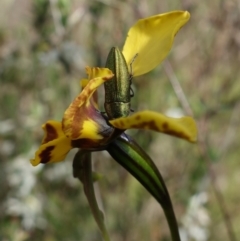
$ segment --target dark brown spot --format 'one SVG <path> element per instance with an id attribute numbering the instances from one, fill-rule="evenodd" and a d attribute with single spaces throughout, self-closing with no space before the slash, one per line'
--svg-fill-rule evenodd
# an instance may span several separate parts
<path id="1" fill-rule="evenodd" d="M 158 131 L 159 128 L 157 126 L 155 122 L 156 121 L 151 120 L 153 121 L 146 122 L 145 125 L 150 129 Z"/>
<path id="2" fill-rule="evenodd" d="M 47 123 L 45 127 L 46 131 L 46 137 L 43 141 L 43 144 L 48 143 L 48 142 L 53 140 L 57 138 L 58 136 L 57 132 L 56 131 L 53 126 L 48 123 Z"/>
<path id="3" fill-rule="evenodd" d="M 170 130 L 168 129 L 169 127 L 167 123 L 163 123 L 163 125 L 164 133 L 167 134 L 177 137 L 182 138 L 188 140 L 190 140 L 189 136 L 183 132 L 179 131 Z M 138 128 L 145 129 L 149 129 L 157 131 L 159 131 L 159 129 L 155 122 L 156 121 L 151 121 L 147 122 L 142 122 L 141 124 L 137 124 L 131 125 L 131 128 L 133 128 L 140 129 Z"/>
<path id="4" fill-rule="evenodd" d="M 166 131 L 169 129 L 168 123 L 166 122 L 164 122 L 162 126 L 163 130 Z"/>
<path id="5" fill-rule="evenodd" d="M 54 146 L 50 146 L 48 147 L 39 154 L 39 156 L 41 161 L 40 162 L 44 164 L 49 162 L 51 158 L 51 153 L 55 147 Z"/>
<path id="6" fill-rule="evenodd" d="M 124 121 L 122 119 L 119 123 L 118 127 L 123 127 L 124 125 Z"/>
<path id="7" fill-rule="evenodd" d="M 141 118 L 141 116 L 140 115 L 136 115 L 135 118 L 136 120 L 140 120 Z"/>
<path id="8" fill-rule="evenodd" d="M 147 122 L 143 122 L 140 124 L 130 126 L 133 128 L 136 128 L 149 129 L 158 131 L 159 129 L 156 124 L 155 121 L 151 121 Z"/>
<path id="9" fill-rule="evenodd" d="M 167 134 L 181 138 L 189 140 L 189 137 L 187 135 L 180 131 L 169 130 L 165 132 Z"/>

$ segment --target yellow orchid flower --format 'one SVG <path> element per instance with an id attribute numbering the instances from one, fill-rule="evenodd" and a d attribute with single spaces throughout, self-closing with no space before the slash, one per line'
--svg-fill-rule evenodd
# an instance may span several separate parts
<path id="1" fill-rule="evenodd" d="M 99 86 L 106 81 L 112 78 L 113 74 L 109 69 L 103 68 L 91 68 L 87 67 L 86 70 L 89 78 L 88 82 L 81 92 L 70 105 L 64 114 L 62 122 L 55 121 L 51 120 L 45 123 L 42 127 L 45 133 L 42 143 L 38 150 L 35 154 L 35 158 L 31 160 L 31 163 L 34 167 L 40 163 L 44 163 L 58 162 L 64 160 L 68 152 L 73 148 L 93 149 L 97 148 L 99 149 L 106 145 L 108 139 L 114 132 L 114 128 L 107 124 L 106 118 L 96 107 L 93 96 L 94 93 Z M 82 85 L 84 87 L 85 83 L 85 79 Z"/>
<path id="2" fill-rule="evenodd" d="M 45 133 L 42 143 L 31 162 L 35 166 L 41 163 L 45 163 L 58 162 L 64 160 L 68 152 L 73 148 L 79 148 L 89 150 L 102 150 L 106 148 L 109 143 L 126 129 L 136 128 L 141 129 L 149 129 L 179 137 L 192 142 L 196 141 L 197 131 L 194 120 L 190 117 L 184 117 L 179 119 L 167 117 L 161 114 L 150 111 L 145 111 L 139 112 L 128 117 L 123 117 L 111 120 L 104 114 L 99 111 L 93 95 L 97 88 L 106 81 L 110 80 L 114 75 L 108 68 L 90 68 L 86 68 L 89 82 L 84 81 L 85 88 L 82 91 L 70 105 L 64 114 L 62 122 L 52 121 L 46 122 L 42 127 Z M 135 77 L 148 72 L 154 68 L 166 57 L 170 50 L 175 36 L 178 31 L 188 20 L 190 16 L 188 12 L 176 11 L 150 17 L 145 19 L 141 19 L 130 29 L 122 52 L 130 69 Z M 130 63 L 136 54 L 138 55 L 130 67 Z"/>

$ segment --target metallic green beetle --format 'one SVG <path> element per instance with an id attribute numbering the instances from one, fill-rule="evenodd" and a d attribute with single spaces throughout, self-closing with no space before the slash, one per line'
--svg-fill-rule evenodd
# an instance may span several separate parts
<path id="1" fill-rule="evenodd" d="M 121 117 L 125 117 L 129 115 L 131 109 L 130 106 L 130 100 L 133 95 L 131 92 L 131 85 L 132 75 L 129 73 L 127 64 L 125 59 L 121 51 L 117 47 L 113 47 L 110 51 L 108 55 L 105 67 L 110 69 L 113 72 L 114 76 L 112 79 L 104 83 L 105 93 L 105 102 L 104 107 L 109 119 L 113 119 Z"/>

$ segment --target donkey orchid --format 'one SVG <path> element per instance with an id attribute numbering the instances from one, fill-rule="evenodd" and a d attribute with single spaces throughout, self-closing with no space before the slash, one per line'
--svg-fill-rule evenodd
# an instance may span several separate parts
<path id="1" fill-rule="evenodd" d="M 98 87 L 105 82 L 110 80 L 114 75 L 108 68 L 92 68 L 86 67 L 88 78 L 86 86 L 70 105 L 65 112 L 61 122 L 52 120 L 47 121 L 42 127 L 45 134 L 42 142 L 39 148 L 35 154 L 35 158 L 31 160 L 32 165 L 36 166 L 40 163 L 44 163 L 58 162 L 64 160 L 68 152 L 73 148 L 77 148 L 96 151 L 105 149 L 111 141 L 127 129 L 135 128 L 142 129 L 148 129 L 164 133 L 182 138 L 192 142 L 196 141 L 197 132 L 195 122 L 191 117 L 175 118 L 171 118 L 152 111 L 144 111 L 136 113 L 128 117 L 121 117 L 113 120 L 109 120 L 108 116 L 100 111 L 97 106 L 97 103 L 93 96 Z M 150 71 L 158 65 L 168 54 L 172 46 L 176 34 L 179 30 L 188 20 L 190 16 L 188 12 L 176 11 L 154 16 L 140 20 L 134 25 L 130 29 L 122 52 L 129 67 L 132 60 L 137 53 L 138 56 L 131 65 L 133 75 L 136 76 L 144 74 Z"/>

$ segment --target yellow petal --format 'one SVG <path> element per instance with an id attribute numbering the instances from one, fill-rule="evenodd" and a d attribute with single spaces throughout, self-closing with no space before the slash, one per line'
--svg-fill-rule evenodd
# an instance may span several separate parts
<path id="1" fill-rule="evenodd" d="M 91 79 L 99 77 L 103 77 L 107 76 L 113 73 L 107 68 L 100 68 L 96 67 L 90 68 L 92 67 L 86 67 L 86 71 L 88 75 L 88 79 L 84 79 L 80 80 L 80 84 L 83 90 L 85 88 Z M 91 98 L 92 103 L 97 110 L 98 108 L 98 96 L 97 91 L 95 91 L 92 96 L 92 100 Z"/>
<path id="2" fill-rule="evenodd" d="M 120 118 L 113 120 L 109 121 L 115 128 L 122 129 L 148 129 L 182 138 L 187 140 L 191 142 L 196 142 L 197 138 L 197 129 L 195 121 L 190 117 L 174 118 L 168 117 L 162 114 L 150 111 L 142 111 L 125 118 Z"/>
<path id="3" fill-rule="evenodd" d="M 97 77 L 103 77 L 107 76 L 113 73 L 107 68 L 102 68 L 94 67 L 92 68 L 88 66 L 87 65 L 86 70 L 88 77 L 88 79 L 81 79 L 80 81 L 80 85 L 82 88 L 83 89 L 85 88 L 90 80 Z"/>
<path id="4" fill-rule="evenodd" d="M 95 108 L 96 106 L 92 100 L 91 102 L 91 98 L 93 94 L 100 85 L 106 81 L 112 78 L 113 76 L 112 72 L 108 69 L 104 68 L 103 69 L 99 68 L 87 68 L 87 72 L 90 77 L 99 76 L 90 80 L 80 94 L 78 95 L 65 112 L 62 122 L 63 126 L 62 127 L 64 132 L 66 136 L 73 140 L 85 138 L 90 139 L 98 140 L 103 138 L 101 134 L 98 134 L 105 132 L 109 127 L 99 111 Z"/>
<path id="5" fill-rule="evenodd" d="M 150 71 L 162 62 L 169 53 L 173 43 L 174 38 L 176 34 L 179 30 L 190 18 L 190 14 L 186 11 L 175 11 L 167 13 L 156 15 L 151 17 L 139 20 L 135 25 L 130 28 L 125 44 L 123 48 L 123 54 L 125 58 L 128 65 L 129 65 L 136 54 L 138 55 L 133 62 L 132 67 L 134 77 L 135 76 L 141 75 Z"/>
<path id="6" fill-rule="evenodd" d="M 98 104 L 98 93 L 96 90 L 93 94 L 91 99 L 90 100 L 95 109 L 99 109 Z M 89 80 L 87 79 L 81 79 L 80 82 L 80 84 L 83 90 L 85 87 L 86 87 L 89 82 Z"/>
<path id="7" fill-rule="evenodd" d="M 80 85 L 83 90 L 87 85 L 89 81 L 88 79 L 81 79 L 80 81 Z"/>
<path id="8" fill-rule="evenodd" d="M 94 78 L 100 77 L 104 77 L 103 78 L 107 76 L 112 75 L 111 69 L 110 71 L 108 68 L 102 68 L 96 67 L 90 68 L 92 67 L 86 67 L 86 71 L 88 75 L 88 79 L 90 80 Z"/>
<path id="9" fill-rule="evenodd" d="M 67 154 L 72 148 L 70 139 L 66 137 L 62 130 L 62 124 L 61 122 L 53 121 L 49 121 L 42 126 L 42 127 L 45 133 L 42 143 L 38 150 L 35 154 L 35 158 L 31 160 L 31 164 L 34 166 L 38 165 L 40 163 L 44 163 L 58 162 L 64 160 Z"/>

